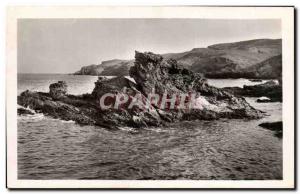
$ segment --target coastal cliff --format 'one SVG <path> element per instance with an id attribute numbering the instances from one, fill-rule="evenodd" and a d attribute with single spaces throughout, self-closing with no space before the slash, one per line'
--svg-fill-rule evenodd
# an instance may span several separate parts
<path id="1" fill-rule="evenodd" d="M 282 39 L 256 39 L 252 40 L 230 43 L 218 44 L 209 46 L 206 48 L 195 48 L 189 51 L 178 53 L 173 53 L 161 54 L 166 59 L 175 59 L 179 65 L 196 73 L 201 73 L 208 78 L 248 78 L 271 79 L 276 79 L 281 75 L 282 57 L 281 55 L 282 51 Z M 129 75 L 129 70 L 134 64 L 134 60 L 112 60 L 108 61 L 104 61 L 98 65 L 91 65 L 83 67 L 78 71 L 73 74 L 77 75 L 87 75 L 120 76 Z"/>

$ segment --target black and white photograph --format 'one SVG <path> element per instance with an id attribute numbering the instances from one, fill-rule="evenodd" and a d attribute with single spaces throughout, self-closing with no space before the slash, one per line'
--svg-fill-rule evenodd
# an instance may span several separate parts
<path id="1" fill-rule="evenodd" d="M 8 181 L 12 188 L 70 188 L 74 187 L 91 188 L 114 188 L 113 183 L 119 188 L 294 188 L 294 64 L 293 7 L 205 7 L 127 7 L 117 8 L 99 7 L 100 17 L 82 17 L 90 8 L 71 8 L 66 10 L 66 17 L 62 17 L 63 9 L 47 9 L 49 16 L 41 14 L 44 8 L 32 8 L 30 14 L 18 17 L 19 9 L 10 10 L 13 26 L 7 39 L 10 44 L 8 56 L 13 59 L 7 62 L 7 84 L 13 87 L 7 87 Z M 91 13 L 97 12 L 97 8 L 92 8 Z M 105 186 L 106 181 L 113 181 Z"/>

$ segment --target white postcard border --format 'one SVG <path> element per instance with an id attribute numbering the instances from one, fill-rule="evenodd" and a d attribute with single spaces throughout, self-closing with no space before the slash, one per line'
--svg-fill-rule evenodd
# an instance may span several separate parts
<path id="1" fill-rule="evenodd" d="M 294 103 L 294 7 L 198 7 L 196 6 L 184 7 L 175 6 L 171 7 L 162 7 L 158 6 L 146 7 L 139 6 L 135 7 L 124 7 L 70 6 L 55 6 L 43 7 L 16 6 L 7 8 L 6 57 L 6 99 L 7 155 L 7 184 L 8 188 L 294 188 L 294 144 L 294 115 L 295 110 Z M 145 181 L 139 180 L 19 180 L 17 177 L 17 20 L 23 18 L 124 18 L 172 18 L 241 19 L 281 19 L 282 29 L 283 85 L 283 180 L 194 180 L 149 180 Z"/>

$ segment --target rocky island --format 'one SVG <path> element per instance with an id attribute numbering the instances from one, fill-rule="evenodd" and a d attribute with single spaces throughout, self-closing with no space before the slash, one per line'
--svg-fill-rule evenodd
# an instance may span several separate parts
<path id="1" fill-rule="evenodd" d="M 61 81 L 50 85 L 50 93 L 31 91 L 28 90 L 21 93 L 18 97 L 18 104 L 54 118 L 65 120 L 72 120 L 79 124 L 86 125 L 96 125 L 112 129 L 124 126 L 136 128 L 151 126 L 162 126 L 169 122 L 173 122 L 185 120 L 210 120 L 222 118 L 237 119 L 242 119 L 246 118 L 251 119 L 261 118 L 264 114 L 260 111 L 255 109 L 246 102 L 244 98 L 236 96 L 224 90 L 208 85 L 206 79 L 200 74 L 187 69 L 180 66 L 176 60 L 169 58 L 164 58 L 163 56 L 149 52 L 142 53 L 136 51 L 135 56 L 134 65 L 130 68 L 129 74 L 132 79 L 120 76 L 110 79 L 99 77 L 91 94 L 73 95 L 67 94 L 67 86 L 65 82 Z M 159 96 L 169 95 L 168 97 L 194 93 L 196 99 L 193 108 L 171 109 L 169 105 L 162 107 L 146 98 L 154 92 Z M 108 101 L 104 101 L 105 105 L 125 99 L 118 99 L 117 96 L 124 96 L 128 100 L 120 106 L 108 108 L 101 107 L 101 98 L 108 94 L 113 94 Z M 140 96 L 141 102 L 144 106 L 132 102 L 137 95 Z M 188 96 L 182 102 L 186 104 L 190 104 Z M 129 104 L 132 104 L 131 108 Z"/>

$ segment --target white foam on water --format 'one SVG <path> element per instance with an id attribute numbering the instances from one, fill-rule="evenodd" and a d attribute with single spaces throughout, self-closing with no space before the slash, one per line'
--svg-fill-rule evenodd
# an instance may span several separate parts
<path id="1" fill-rule="evenodd" d="M 157 127 L 149 127 L 145 129 L 147 130 L 157 132 L 159 133 L 163 131 L 161 128 Z"/>
<path id="2" fill-rule="evenodd" d="M 45 118 L 45 115 L 42 113 L 36 113 L 36 111 L 28 107 L 20 106 L 22 105 L 17 105 L 17 108 L 20 108 L 28 110 L 33 113 L 34 113 L 33 115 L 29 114 L 22 115 L 18 115 L 17 118 L 20 120 L 24 120 L 37 121 L 41 120 Z"/>
<path id="3" fill-rule="evenodd" d="M 18 119 L 26 121 L 28 120 L 29 121 L 34 121 L 32 122 L 37 121 L 39 121 L 43 119 L 45 119 L 45 115 L 41 113 L 36 113 L 33 115 L 28 115 L 30 114 L 26 115 L 20 115 L 19 114 Z"/>
<path id="4" fill-rule="evenodd" d="M 139 132 L 135 129 L 130 127 L 118 127 L 119 130 L 120 128 L 120 130 L 132 133 L 136 133 Z"/>
<path id="5" fill-rule="evenodd" d="M 59 120 L 63 123 L 75 123 L 75 121 L 71 120 L 66 121 L 66 120 L 55 119 L 58 120 Z"/>

